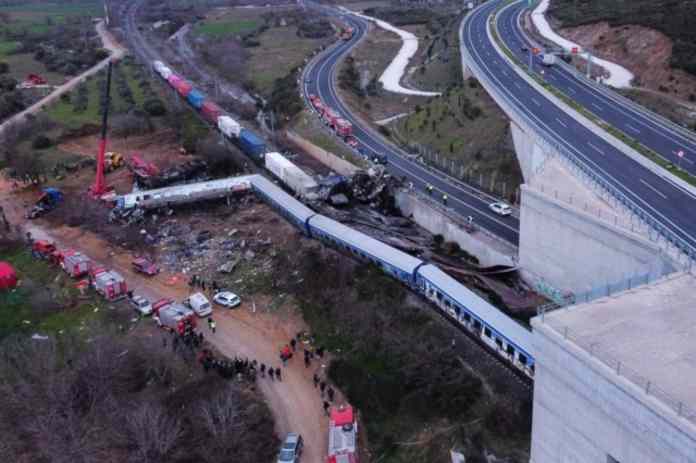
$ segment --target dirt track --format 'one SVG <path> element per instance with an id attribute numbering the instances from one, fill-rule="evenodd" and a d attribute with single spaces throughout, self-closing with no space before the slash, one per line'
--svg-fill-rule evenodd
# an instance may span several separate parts
<path id="1" fill-rule="evenodd" d="M 111 60 L 117 60 L 123 57 L 126 51 L 118 44 L 104 26 L 103 21 L 100 21 L 96 27 L 98 33 L 102 39 L 103 47 L 111 52 L 110 56 L 86 71 L 62 85 L 57 87 L 48 95 L 34 104 L 0 124 L 0 135 L 4 131 L 7 126 L 15 122 L 21 121 L 27 114 L 35 114 L 51 103 L 58 99 L 61 95 L 71 90 L 86 78 L 97 73 L 108 64 Z"/>

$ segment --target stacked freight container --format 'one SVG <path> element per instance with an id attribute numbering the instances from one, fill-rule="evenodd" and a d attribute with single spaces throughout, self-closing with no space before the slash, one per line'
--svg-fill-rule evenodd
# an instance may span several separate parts
<path id="1" fill-rule="evenodd" d="M 224 116 L 219 117 L 217 123 L 218 129 L 227 137 L 231 139 L 239 137 L 241 130 L 241 126 L 237 121 L 226 115 L 222 115 Z"/>
<path id="2" fill-rule="evenodd" d="M 257 160 L 262 160 L 266 148 L 264 141 L 259 138 L 258 136 L 248 129 L 242 128 L 237 142 L 241 149 L 247 154 L 253 157 Z"/>
<path id="3" fill-rule="evenodd" d="M 204 102 L 206 98 L 203 93 L 196 89 L 193 89 L 188 92 L 187 97 L 188 102 L 195 108 L 200 110 L 203 106 Z"/>
<path id="4" fill-rule="evenodd" d="M 201 111 L 202 116 L 210 123 L 214 125 L 218 125 L 218 120 L 220 119 L 224 112 L 218 105 L 211 101 L 205 101 L 202 106 Z"/>

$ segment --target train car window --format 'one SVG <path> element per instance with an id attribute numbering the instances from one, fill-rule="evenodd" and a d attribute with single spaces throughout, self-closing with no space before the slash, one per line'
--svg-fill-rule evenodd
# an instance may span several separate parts
<path id="1" fill-rule="evenodd" d="M 451 307 L 450 301 L 447 299 L 444 300 L 444 304 L 447 308 Z"/>
<path id="2" fill-rule="evenodd" d="M 499 338 L 495 338 L 495 341 L 498 347 L 501 348 L 503 347 L 502 339 L 501 341 Z"/>
<path id="3" fill-rule="evenodd" d="M 490 329 L 486 327 L 485 329 L 484 327 L 484 334 L 485 336 L 490 338 L 492 333 Z"/>
<path id="4" fill-rule="evenodd" d="M 508 345 L 506 350 L 509 355 L 514 355 L 514 348 L 510 345 Z"/>
<path id="5" fill-rule="evenodd" d="M 465 311 L 464 315 L 464 319 L 468 324 L 471 320 L 471 316 L 467 313 Z"/>
<path id="6" fill-rule="evenodd" d="M 481 324 L 479 320 L 474 320 L 474 326 L 476 329 L 480 329 L 482 325 Z"/>
<path id="7" fill-rule="evenodd" d="M 441 301 L 443 297 L 441 293 L 440 292 L 436 292 L 436 295 L 437 299 Z"/>
<path id="8" fill-rule="evenodd" d="M 518 355 L 518 359 L 521 364 L 526 365 L 527 363 L 527 357 L 523 354 L 519 353 Z"/>
<path id="9" fill-rule="evenodd" d="M 455 305 L 454 310 L 457 316 L 459 316 L 461 312 L 461 308 L 459 306 Z"/>

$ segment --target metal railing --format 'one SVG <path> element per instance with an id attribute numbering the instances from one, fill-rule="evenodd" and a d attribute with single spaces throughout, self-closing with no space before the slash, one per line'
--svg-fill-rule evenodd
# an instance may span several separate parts
<path id="1" fill-rule="evenodd" d="M 593 188 L 603 190 L 613 199 L 613 203 L 629 211 L 654 231 L 657 236 L 656 242 L 661 242 L 669 249 L 673 249 L 684 256 L 687 260 L 685 267 L 692 268 L 692 263 L 696 255 L 696 249 L 638 205 L 609 181 L 598 174 L 566 146 L 541 127 L 511 101 L 510 97 L 499 90 L 497 86 L 480 67 L 464 44 L 464 26 L 475 14 L 469 14 L 462 22 L 460 29 L 460 38 L 462 59 L 476 76 L 480 83 L 510 117 L 514 118 L 516 123 L 522 127 L 527 134 L 535 137 L 535 142 L 544 151 L 551 154 L 556 153 L 560 154 L 559 158 L 572 164 L 574 172 L 581 174 L 582 179 L 589 182 Z"/>
<path id="2" fill-rule="evenodd" d="M 570 342 L 587 352 L 594 358 L 612 370 L 617 376 L 621 376 L 641 389 L 646 395 L 654 397 L 663 404 L 672 409 L 678 416 L 696 424 L 696 410 L 687 404 L 671 395 L 654 382 L 640 374 L 619 360 L 615 358 L 601 348 L 598 343 L 591 343 L 587 341 L 583 341 L 582 338 L 560 322 L 557 322 L 550 317 L 546 319 L 544 310 L 542 311 L 539 318 L 541 322 L 551 327 L 562 336 L 565 340 Z"/>

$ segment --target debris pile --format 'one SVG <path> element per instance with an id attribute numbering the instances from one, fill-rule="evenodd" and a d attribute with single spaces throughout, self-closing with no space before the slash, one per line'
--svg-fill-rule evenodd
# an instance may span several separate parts
<path id="1" fill-rule="evenodd" d="M 150 175 L 153 171 L 152 166 L 138 166 L 142 168 L 136 168 L 132 169 L 135 180 L 140 188 L 147 189 L 159 188 L 163 187 L 191 181 L 200 182 L 210 179 L 207 173 L 207 162 L 197 159 L 192 159 L 182 164 L 165 170 L 158 174 Z"/>

